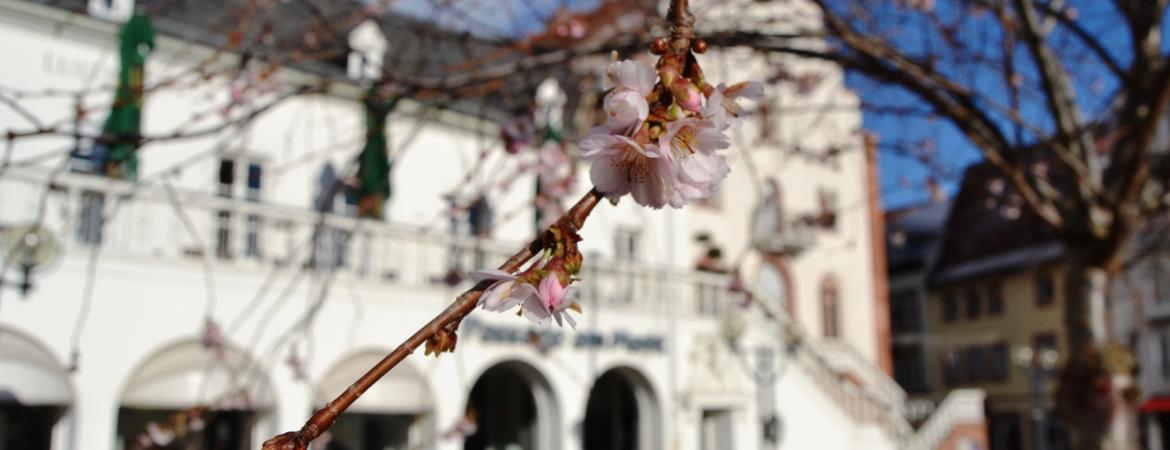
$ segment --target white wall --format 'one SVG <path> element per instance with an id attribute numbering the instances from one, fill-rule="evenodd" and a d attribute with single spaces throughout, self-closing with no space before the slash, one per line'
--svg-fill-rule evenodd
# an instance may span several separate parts
<path id="1" fill-rule="evenodd" d="M 153 143 L 141 148 L 141 190 L 111 226 L 92 280 L 97 280 L 81 340 L 80 370 L 70 375 L 79 393 L 73 406 L 75 448 L 112 444 L 119 396 L 133 370 L 158 349 L 199 336 L 207 306 L 206 276 L 198 258 L 184 257 L 181 250 L 198 244 L 168 210 L 157 181 L 164 176 L 190 199 L 193 192 L 214 193 L 218 163 L 215 151 L 245 154 L 266 162 L 264 202 L 307 209 L 316 188 L 318 172 L 326 159 L 339 169 L 362 146 L 362 118 L 357 89 L 340 87 L 330 95 L 305 96 L 280 104 L 243 130 L 228 130 L 201 138 Z M 691 242 L 696 231 L 712 230 L 730 260 L 746 247 L 748 216 L 755 202 L 755 186 L 767 175 L 781 180 L 788 211 L 812 212 L 820 186 L 836 191 L 840 208 L 836 233 L 819 235 L 817 246 L 792 261 L 799 319 L 815 335 L 819 329 L 819 285 L 823 275 L 838 277 L 844 339 L 872 361 L 874 357 L 873 292 L 864 163 L 856 109 L 851 113 L 822 118 L 778 115 L 781 145 L 758 143 L 751 119 L 737 137 L 737 147 L 751 151 L 758 173 L 752 175 L 738 149 L 729 155 L 734 171 L 722 188 L 723 208 L 650 211 L 625 200 L 615 207 L 603 202 L 582 232 L 584 254 L 612 255 L 615 230 L 624 227 L 642 229 L 644 266 L 656 270 L 692 267 L 696 254 Z M 698 420 L 704 407 L 732 409 L 737 448 L 756 448 L 759 432 L 752 375 L 735 361 L 742 357 L 722 343 L 718 320 L 685 310 L 701 277 L 663 271 L 652 299 L 632 291 L 627 300 L 646 308 L 586 303 L 580 331 L 664 336 L 666 352 L 634 352 L 619 348 L 580 350 L 568 344 L 544 357 L 525 345 L 485 343 L 464 334 L 457 352 L 435 359 L 416 355 L 407 361 L 427 376 L 434 399 L 434 428 L 443 432 L 463 415 L 468 391 L 478 375 L 498 361 L 519 359 L 535 367 L 550 383 L 560 412 L 558 430 L 562 450 L 580 447 L 579 427 L 592 380 L 611 367 L 631 367 L 646 377 L 661 406 L 663 448 L 697 449 Z M 237 260 L 213 262 L 215 304 L 210 315 L 226 327 L 247 307 L 271 272 L 277 274 L 267 298 L 229 338 L 262 365 L 264 377 L 278 393 L 275 407 L 256 439 L 301 426 L 312 406 L 311 386 L 345 355 L 364 349 L 388 350 L 448 303 L 458 289 L 356 277 L 346 272 L 337 277 L 311 329 L 291 335 L 307 361 L 310 380 L 297 381 L 286 364 L 287 347 L 269 350 L 312 302 L 324 279 L 305 271 Z M 9 69 L 0 73 L 0 86 L 32 91 L 97 86 L 85 99 L 90 130 L 101 128 L 116 64 L 113 26 L 80 17 L 67 17 L 51 9 L 22 2 L 0 2 L 0 40 Z M 443 195 L 457 188 L 484 148 L 495 148 L 472 184 L 512 172 L 517 162 L 499 153 L 495 126 L 457 117 L 429 123 L 408 146 L 394 146 L 394 196 L 387 214 L 392 222 L 443 232 L 447 225 Z M 89 251 L 69 239 L 77 207 L 66 195 L 52 197 L 45 223 L 60 235 L 65 253 L 36 279 L 36 290 L 24 301 L 5 290 L 0 325 L 28 333 L 64 360 L 68 357 L 87 279 Z M 814 376 L 794 368 L 779 384 L 776 401 L 785 417 L 783 448 L 887 448 L 893 438 L 846 414 L 815 386 Z M 180 78 L 176 85 L 150 93 L 144 109 L 145 135 L 170 134 L 201 110 L 212 109 L 228 95 L 224 80 L 187 87 Z M 147 68 L 148 84 L 185 72 L 209 52 L 162 36 Z M 0 225 L 10 225 L 34 219 L 39 187 L 0 175 Z M 527 207 L 533 181 L 528 175 L 516 177 L 510 188 L 490 191 L 498 218 Z M 709 73 L 732 82 L 760 73 L 759 60 L 731 54 L 727 61 L 705 56 Z M 798 144 L 809 149 L 838 144 L 844 150 L 835 168 L 809 162 L 780 150 Z M 509 246 L 533 235 L 530 211 L 498 224 L 495 237 Z M 14 150 L 15 161 L 68 147 L 70 137 L 46 137 L 21 141 Z M 22 101 L 39 117 L 58 120 L 71 118 L 69 99 Z M 807 102 L 826 98 L 857 105 L 835 74 Z M 391 118 L 392 143 L 411 133 L 415 120 L 408 108 Z M 474 320 L 506 327 L 527 328 L 522 318 L 476 312 Z M 186 205 L 199 230 L 212 230 L 213 215 L 205 204 Z M 29 127 L 13 110 L 0 107 L 0 129 L 20 131 Z M 262 238 L 273 249 L 309 237 L 305 228 L 287 237 L 274 232 Z M 213 112 L 190 129 L 199 129 L 223 120 Z M 804 102 L 778 87 L 781 105 Z M 717 376 L 702 378 L 696 374 L 713 367 Z M 292 81 L 303 75 L 284 71 L 279 76 Z M 438 448 L 457 449 L 458 442 L 446 441 Z M 582 170 L 581 193 L 589 185 Z"/>

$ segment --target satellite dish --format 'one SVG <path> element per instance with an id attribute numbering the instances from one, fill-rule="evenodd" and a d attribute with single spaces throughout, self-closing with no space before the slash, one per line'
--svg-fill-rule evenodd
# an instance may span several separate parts
<path id="1" fill-rule="evenodd" d="M 58 248 L 57 241 L 51 232 L 42 226 L 31 224 L 12 227 L 8 229 L 5 234 L 3 240 L 4 257 L 8 264 L 13 264 L 30 270 L 42 267 L 52 260 L 56 256 Z"/>

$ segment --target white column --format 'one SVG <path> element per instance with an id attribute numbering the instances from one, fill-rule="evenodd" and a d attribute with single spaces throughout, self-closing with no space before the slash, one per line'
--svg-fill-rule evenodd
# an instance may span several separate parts
<path id="1" fill-rule="evenodd" d="M 73 438 L 76 448 L 88 448 L 97 449 L 106 448 L 113 449 L 117 448 L 116 424 L 121 388 L 113 370 L 107 367 L 102 367 L 98 361 L 89 361 L 88 368 L 83 360 L 82 368 L 74 377 L 76 389 L 76 395 L 72 413 L 72 426 L 75 431 Z"/>

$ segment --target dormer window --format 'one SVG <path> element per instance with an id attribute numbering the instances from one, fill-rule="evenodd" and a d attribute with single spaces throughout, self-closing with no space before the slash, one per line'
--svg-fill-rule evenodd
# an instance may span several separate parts
<path id="1" fill-rule="evenodd" d="M 91 16 L 104 20 L 118 22 L 125 22 L 133 13 L 135 4 L 135 0 L 89 0 L 87 10 Z"/>
<path id="2" fill-rule="evenodd" d="M 371 20 L 367 20 L 353 29 L 349 34 L 348 41 L 350 52 L 347 65 L 347 73 L 350 78 L 356 80 L 372 80 L 381 78 L 383 58 L 388 48 L 388 43 L 383 33 L 376 23 Z"/>
<path id="3" fill-rule="evenodd" d="M 537 87 L 535 99 L 536 109 L 533 121 L 543 133 L 547 127 L 557 131 L 562 130 L 564 108 L 567 101 L 567 96 L 555 78 L 547 78 Z"/>

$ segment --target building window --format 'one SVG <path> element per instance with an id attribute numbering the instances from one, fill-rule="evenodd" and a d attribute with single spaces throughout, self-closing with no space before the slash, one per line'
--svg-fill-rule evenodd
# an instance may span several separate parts
<path id="1" fill-rule="evenodd" d="M 941 356 L 941 363 L 943 370 L 944 382 L 949 385 L 954 385 L 959 384 L 962 380 L 962 359 L 958 350 L 952 348 L 944 350 Z"/>
<path id="2" fill-rule="evenodd" d="M 703 410 L 701 416 L 700 439 L 700 450 L 721 450 L 734 448 L 734 442 L 733 437 L 735 426 L 731 411 L 722 409 L 718 410 Z"/>
<path id="3" fill-rule="evenodd" d="M 987 367 L 986 352 L 982 346 L 974 346 L 967 348 L 966 353 L 968 369 L 967 372 L 967 381 L 971 383 L 978 383 L 984 381 L 987 377 Z"/>
<path id="4" fill-rule="evenodd" d="M 242 232 L 243 242 L 238 242 L 241 224 L 230 207 L 215 212 L 216 229 L 215 240 L 216 256 L 228 260 L 241 250 L 246 257 L 257 258 L 261 256 L 262 227 L 263 223 L 261 217 L 255 214 L 247 214 L 243 216 Z M 250 160 L 246 157 L 222 158 L 219 163 L 216 194 L 224 199 L 242 200 L 254 203 L 260 202 L 262 198 L 263 174 L 263 166 L 258 162 Z"/>
<path id="5" fill-rule="evenodd" d="M 837 196 L 835 192 L 821 188 L 818 192 L 819 211 L 815 218 L 816 224 L 821 228 L 830 232 L 835 230 L 837 221 Z"/>
<path id="6" fill-rule="evenodd" d="M 994 380 L 1001 381 L 1007 380 L 1009 376 L 1009 352 L 1007 344 L 1001 342 L 992 346 L 990 350 L 990 378 Z"/>
<path id="7" fill-rule="evenodd" d="M 230 243 L 231 241 L 231 212 L 224 210 L 216 212 L 216 256 L 222 259 L 230 259 L 232 255 Z"/>
<path id="8" fill-rule="evenodd" d="M 971 288 L 967 290 L 965 298 L 965 316 L 967 320 L 972 320 L 976 319 L 981 315 L 982 309 L 981 299 L 978 290 L 975 288 Z"/>
<path id="9" fill-rule="evenodd" d="M 823 336 L 833 338 L 839 337 L 839 305 L 838 290 L 834 280 L 831 276 L 825 278 L 822 284 L 822 290 L 821 294 L 822 302 L 822 318 Z"/>
<path id="10" fill-rule="evenodd" d="M 102 240 L 103 221 L 105 197 L 103 193 L 98 191 L 84 190 L 81 194 L 80 200 L 81 204 L 77 231 L 80 242 L 87 244 L 99 244 Z"/>
<path id="11" fill-rule="evenodd" d="M 231 244 L 232 235 L 231 230 L 232 226 L 232 213 L 228 210 L 221 210 L 216 212 L 216 254 L 218 258 L 228 259 L 232 257 Z M 218 172 L 217 194 L 222 197 L 227 198 L 232 198 L 233 194 L 233 187 L 235 179 L 235 161 L 230 159 L 221 159 Z"/>
<path id="12" fill-rule="evenodd" d="M 1002 285 L 995 283 L 988 286 L 987 295 L 988 300 L 987 303 L 988 315 L 993 316 L 1001 316 L 1004 311 L 1004 301 Z"/>
<path id="13" fill-rule="evenodd" d="M 217 192 L 222 197 L 231 198 L 233 193 L 233 187 L 235 179 L 235 161 L 230 159 L 221 159 L 218 174 L 218 187 Z"/>
<path id="14" fill-rule="evenodd" d="M 640 244 L 641 235 L 640 230 L 625 228 L 618 228 L 615 233 L 615 257 L 620 260 L 631 261 L 637 260 L 641 245 Z"/>
<path id="15" fill-rule="evenodd" d="M 920 310 L 919 293 L 916 289 L 907 289 L 893 292 L 890 299 L 891 309 L 890 316 L 892 330 L 895 334 L 922 331 Z"/>
<path id="16" fill-rule="evenodd" d="M 1034 351 L 1039 352 L 1047 349 L 1051 349 L 1055 350 L 1058 349 L 1058 345 L 1056 335 L 1053 333 L 1048 332 L 1035 335 L 1033 341 L 1033 347 Z"/>
<path id="17" fill-rule="evenodd" d="M 957 294 L 952 292 L 945 295 L 943 299 L 943 320 L 948 323 L 951 323 L 956 321 L 958 317 L 958 298 Z"/>
<path id="18" fill-rule="evenodd" d="M 246 219 L 245 244 L 245 256 L 256 258 L 261 257 L 260 244 L 261 219 L 259 215 L 253 214 L 249 214 Z M 258 164 L 254 163 L 250 163 L 247 167 L 246 187 L 245 194 L 245 200 L 249 202 L 259 202 L 261 198 L 262 167 Z"/>
<path id="19" fill-rule="evenodd" d="M 1048 273 L 1042 273 L 1037 276 L 1036 281 L 1036 294 L 1035 301 L 1036 305 L 1041 307 L 1053 305 L 1055 301 L 1055 282 L 1052 275 Z"/>
<path id="20" fill-rule="evenodd" d="M 1158 339 L 1158 353 L 1160 358 L 1159 365 L 1163 378 L 1170 377 L 1170 330 L 1162 330 L 1157 333 Z"/>
<path id="21" fill-rule="evenodd" d="M 922 393 L 927 391 L 926 380 L 924 372 L 925 361 L 922 346 L 918 344 L 895 344 L 892 349 L 894 366 L 894 378 L 908 393 Z"/>

